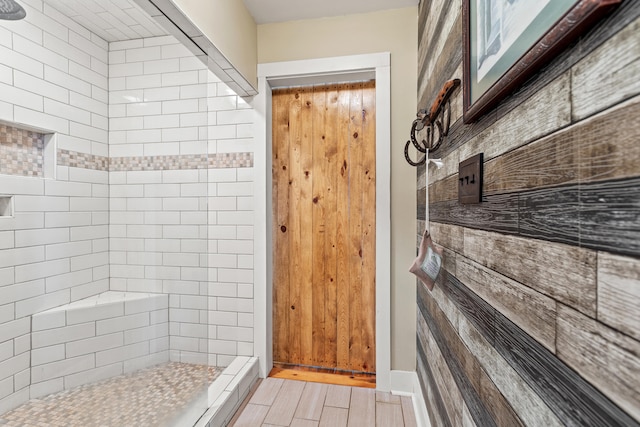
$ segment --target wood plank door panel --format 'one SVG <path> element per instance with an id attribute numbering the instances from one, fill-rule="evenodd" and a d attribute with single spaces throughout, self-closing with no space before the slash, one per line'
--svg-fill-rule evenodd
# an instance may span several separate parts
<path id="1" fill-rule="evenodd" d="M 375 82 L 363 82 L 274 90 L 273 95 L 273 167 L 274 303 L 273 308 L 274 362 L 375 373 Z"/>

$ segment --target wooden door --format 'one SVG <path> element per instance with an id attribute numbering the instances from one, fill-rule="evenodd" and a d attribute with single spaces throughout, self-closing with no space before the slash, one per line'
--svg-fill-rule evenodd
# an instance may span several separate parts
<path id="1" fill-rule="evenodd" d="M 375 82 L 365 82 L 275 90 L 273 94 L 273 198 L 274 274 L 273 342 L 274 362 L 371 373 L 375 370 Z"/>

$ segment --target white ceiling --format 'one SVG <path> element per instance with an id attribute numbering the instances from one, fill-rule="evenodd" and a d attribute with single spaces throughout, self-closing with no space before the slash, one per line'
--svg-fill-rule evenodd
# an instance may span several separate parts
<path id="1" fill-rule="evenodd" d="M 414 6 L 418 4 L 420 0 L 243 0 L 246 6 L 258 24 L 327 17 L 369 12 Z"/>
<path id="2" fill-rule="evenodd" d="M 152 18 L 131 0 L 43 0 L 50 6 L 72 19 L 108 42 L 136 39 L 141 38 L 168 34 Z"/>

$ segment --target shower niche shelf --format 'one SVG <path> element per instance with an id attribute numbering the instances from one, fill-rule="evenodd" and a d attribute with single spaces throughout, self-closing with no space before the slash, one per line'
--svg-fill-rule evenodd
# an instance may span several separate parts
<path id="1" fill-rule="evenodd" d="M 13 217 L 13 197 L 11 196 L 0 196 L 0 218 L 8 218 Z"/>

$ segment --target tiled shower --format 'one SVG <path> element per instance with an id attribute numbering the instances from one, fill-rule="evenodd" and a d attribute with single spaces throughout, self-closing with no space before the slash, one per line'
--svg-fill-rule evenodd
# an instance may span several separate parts
<path id="1" fill-rule="evenodd" d="M 208 69 L 207 65 L 129 0 L 70 2 L 66 0 L 23 0 L 28 17 L 19 21 L 0 21 L 0 416 L 29 400 L 169 362 L 200 366 L 233 367 L 220 391 L 233 381 L 232 374 L 253 355 L 253 109 Z M 203 374 L 203 390 L 212 389 Z"/>

